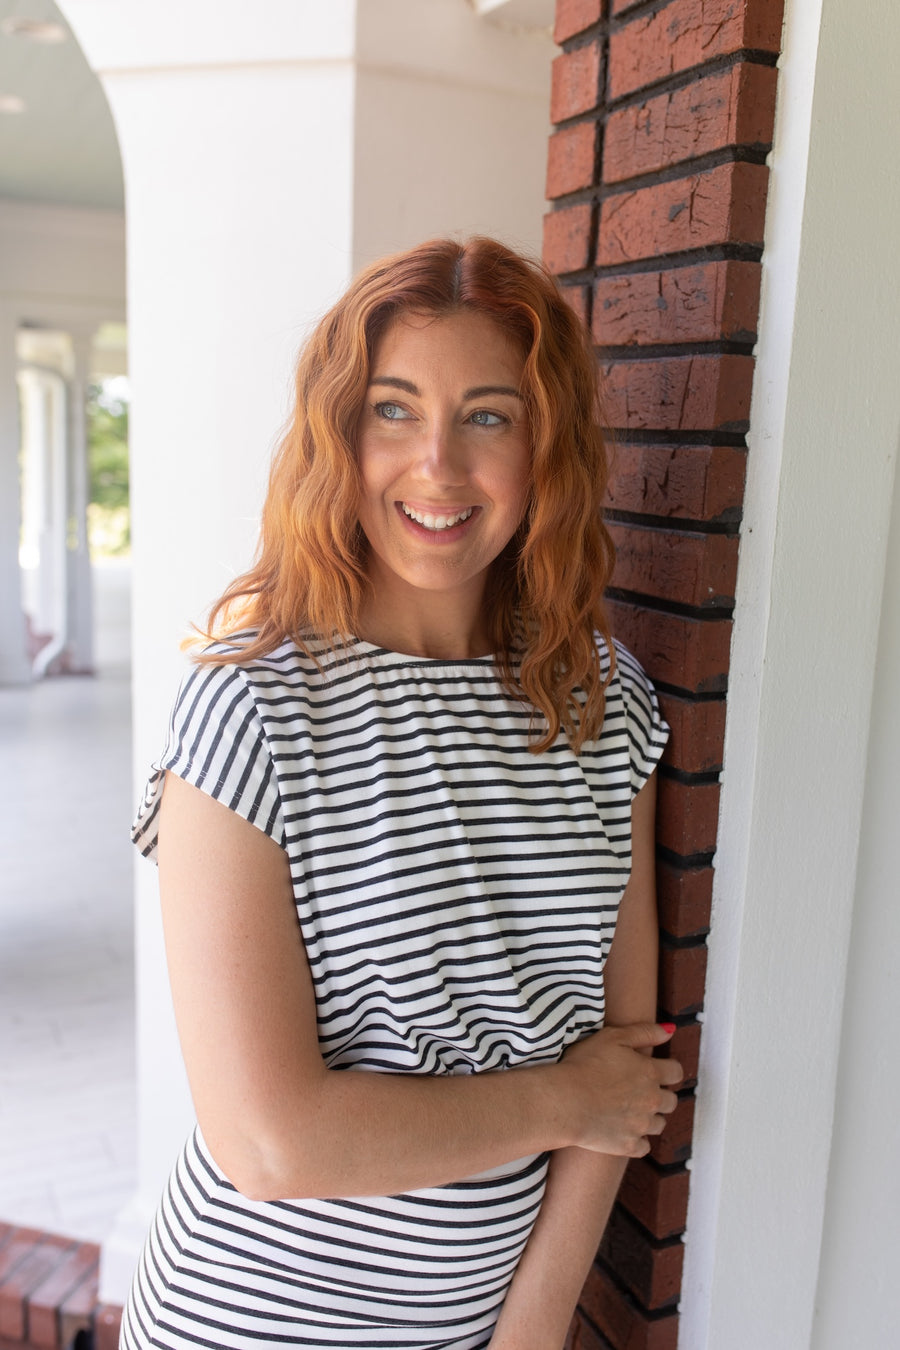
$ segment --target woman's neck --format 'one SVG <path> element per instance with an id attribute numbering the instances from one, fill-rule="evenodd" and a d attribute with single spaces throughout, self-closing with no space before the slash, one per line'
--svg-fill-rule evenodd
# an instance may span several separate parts
<path id="1" fill-rule="evenodd" d="M 462 660 L 491 655 L 494 648 L 490 627 L 480 604 L 473 609 L 471 596 L 460 597 L 451 592 L 413 592 L 409 594 L 386 593 L 380 587 L 378 592 L 370 591 L 361 605 L 356 637 L 391 651 L 437 660 Z"/>

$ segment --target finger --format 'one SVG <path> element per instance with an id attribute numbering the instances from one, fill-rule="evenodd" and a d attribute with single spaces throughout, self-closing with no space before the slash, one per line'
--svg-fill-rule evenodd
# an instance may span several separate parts
<path id="1" fill-rule="evenodd" d="M 662 1133 L 667 1123 L 665 1114 L 657 1114 L 652 1119 L 647 1130 L 647 1134 L 657 1136 Z"/>
<path id="2" fill-rule="evenodd" d="M 661 1092 L 660 1102 L 656 1109 L 660 1114 L 667 1115 L 672 1113 L 678 1104 L 678 1098 L 676 1094 L 667 1091 Z"/>
<path id="3" fill-rule="evenodd" d="M 670 1040 L 676 1028 L 674 1023 L 634 1023 L 616 1028 L 616 1039 L 622 1044 L 635 1049 L 650 1048 L 665 1044 Z"/>
<path id="4" fill-rule="evenodd" d="M 682 1081 L 684 1076 L 684 1071 L 680 1062 L 673 1059 L 654 1059 L 653 1063 L 657 1073 L 660 1084 L 668 1087 L 672 1087 Z"/>

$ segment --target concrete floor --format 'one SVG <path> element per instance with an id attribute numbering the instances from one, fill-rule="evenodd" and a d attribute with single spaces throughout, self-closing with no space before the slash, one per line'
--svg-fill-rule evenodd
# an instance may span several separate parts
<path id="1" fill-rule="evenodd" d="M 129 571 L 122 563 L 95 568 L 98 676 L 50 678 L 25 688 L 0 688 L 0 762 L 2 766 L 0 831 L 0 1219 L 100 1242 L 135 1187 L 135 1107 L 132 904 L 132 851 L 127 832 L 134 808 L 130 759 L 130 675 L 128 663 Z"/>

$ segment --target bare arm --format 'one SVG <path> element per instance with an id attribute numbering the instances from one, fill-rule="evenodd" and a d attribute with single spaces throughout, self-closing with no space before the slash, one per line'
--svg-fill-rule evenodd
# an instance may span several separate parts
<path id="1" fill-rule="evenodd" d="M 643 1137 L 672 1096 L 664 1086 L 674 1075 L 667 1061 L 648 1061 L 634 1048 L 664 1042 L 665 1034 L 651 1024 L 601 1032 L 579 1046 L 579 1057 L 570 1063 L 456 1077 L 435 1077 L 327 1069 L 318 1049 L 313 988 L 295 911 L 286 855 L 269 837 L 205 794 L 169 773 L 162 802 L 159 852 L 160 880 L 168 960 L 179 1032 L 199 1123 L 215 1160 L 240 1191 L 253 1198 L 385 1194 L 449 1182 L 530 1153 L 572 1144 L 626 1154 L 644 1149 Z"/>
<path id="2" fill-rule="evenodd" d="M 506 1299 L 491 1345 L 491 1350 L 555 1350 L 563 1345 L 575 1306 L 601 1238 L 620 1183 L 627 1159 L 575 1147 L 560 1150 L 553 1154 L 543 1205 Z M 655 774 L 636 797 L 632 812 L 633 870 L 620 907 L 615 937 L 605 971 L 608 1025 L 648 1022 L 655 1016 L 658 947 L 654 857 Z M 660 1133 L 665 1116 L 654 1122 L 652 1133 Z"/>

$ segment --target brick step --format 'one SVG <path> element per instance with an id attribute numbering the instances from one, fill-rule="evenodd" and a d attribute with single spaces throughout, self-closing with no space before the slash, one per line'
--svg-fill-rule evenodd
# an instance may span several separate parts
<path id="1" fill-rule="evenodd" d="M 70 1350 L 79 1332 L 91 1333 L 92 1350 L 116 1350 L 121 1309 L 98 1304 L 99 1247 L 95 1244 L 6 1223 L 0 1223 L 0 1350 Z"/>

